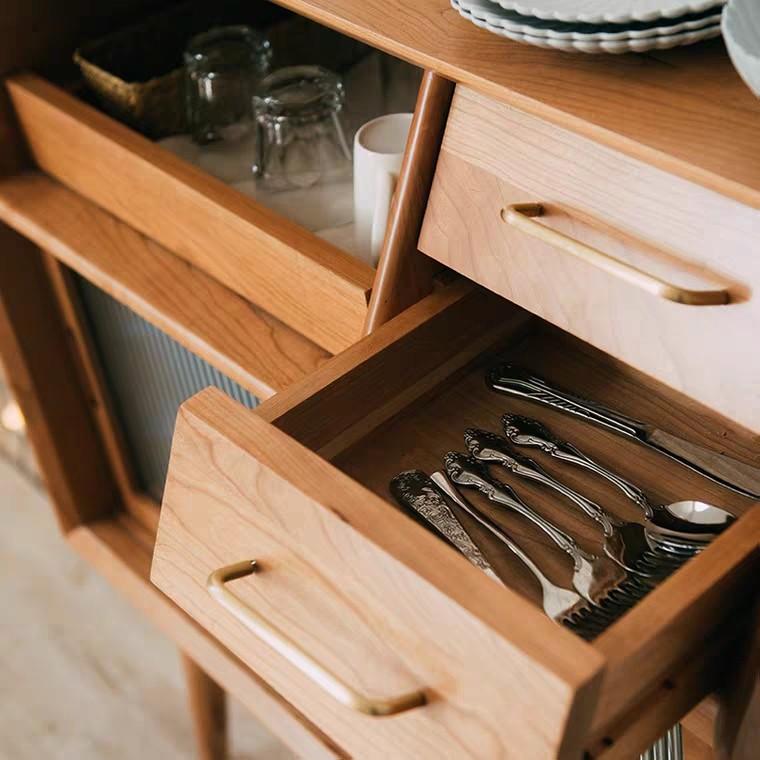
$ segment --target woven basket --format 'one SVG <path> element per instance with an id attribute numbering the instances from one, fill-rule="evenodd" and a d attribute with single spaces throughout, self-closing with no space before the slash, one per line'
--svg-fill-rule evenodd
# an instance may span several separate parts
<path id="1" fill-rule="evenodd" d="M 186 131 L 182 54 L 190 37 L 216 26 L 244 23 L 264 31 L 272 42 L 275 67 L 297 63 L 318 63 L 339 72 L 352 65 L 369 52 L 367 46 L 288 12 L 268 2 L 255 2 L 251 0 L 231 0 L 211 3 L 194 0 L 143 22 L 82 46 L 74 54 L 74 60 L 79 67 L 85 81 L 103 110 L 152 139 L 157 139 Z"/>

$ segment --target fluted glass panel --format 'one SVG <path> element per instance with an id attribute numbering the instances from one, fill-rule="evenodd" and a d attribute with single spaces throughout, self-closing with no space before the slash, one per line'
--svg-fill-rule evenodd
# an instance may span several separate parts
<path id="1" fill-rule="evenodd" d="M 178 408 L 183 401 L 208 386 L 215 386 L 250 409 L 259 404 L 258 399 L 218 370 L 106 293 L 82 278 L 78 278 L 78 287 L 95 346 L 123 432 L 133 460 L 133 466 L 143 490 L 160 501 L 165 483 L 173 431 Z"/>

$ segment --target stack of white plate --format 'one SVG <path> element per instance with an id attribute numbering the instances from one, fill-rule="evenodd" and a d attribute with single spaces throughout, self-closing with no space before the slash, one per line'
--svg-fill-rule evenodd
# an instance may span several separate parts
<path id="1" fill-rule="evenodd" d="M 611 53 L 642 52 L 685 45 L 720 35 L 721 8 L 727 0 L 451 0 L 452 6 L 465 18 L 480 27 L 513 40 L 546 48 L 589 53 Z"/>

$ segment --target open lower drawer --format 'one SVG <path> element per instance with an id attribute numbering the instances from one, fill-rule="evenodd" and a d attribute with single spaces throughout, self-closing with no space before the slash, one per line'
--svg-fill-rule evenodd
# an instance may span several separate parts
<path id="1" fill-rule="evenodd" d="M 728 652 L 746 627 L 759 565 L 760 509 L 662 457 L 573 419 L 493 393 L 483 382 L 483 368 L 499 355 L 520 363 L 560 384 L 639 418 L 658 421 L 667 430 L 749 462 L 754 451 L 752 438 L 714 415 L 491 294 L 458 286 L 431 296 L 251 413 L 215 391 L 205 391 L 183 405 L 178 419 L 152 572 L 152 581 L 350 753 L 358 757 L 579 757 L 632 758 L 722 681 Z M 543 616 L 535 582 L 508 556 L 496 568 L 510 586 L 502 587 L 396 508 L 387 488 L 391 476 L 405 469 L 438 470 L 444 452 L 463 448 L 462 433 L 468 425 L 497 429 L 500 414 L 507 410 L 531 414 L 641 485 L 658 504 L 696 497 L 731 510 L 741 519 L 591 644 Z M 555 581 L 568 584 L 569 563 L 520 520 L 509 518 L 467 494 L 512 532 Z M 514 483 L 521 496 L 576 535 L 587 549 L 598 548 L 599 533 L 546 491 Z M 616 492 L 594 480 L 555 467 L 542 463 L 618 515 L 636 515 Z M 236 570 L 215 571 L 242 562 Z M 259 572 L 248 572 L 254 558 Z"/>

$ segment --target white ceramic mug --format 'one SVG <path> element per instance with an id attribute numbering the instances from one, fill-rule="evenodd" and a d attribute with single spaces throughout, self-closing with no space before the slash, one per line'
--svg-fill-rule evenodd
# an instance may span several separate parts
<path id="1" fill-rule="evenodd" d="M 401 165 L 413 113 L 398 113 L 381 116 L 365 124 L 357 131 L 354 141 L 354 220 L 357 255 L 373 266 L 377 265 L 387 225 L 391 202 Z"/>

